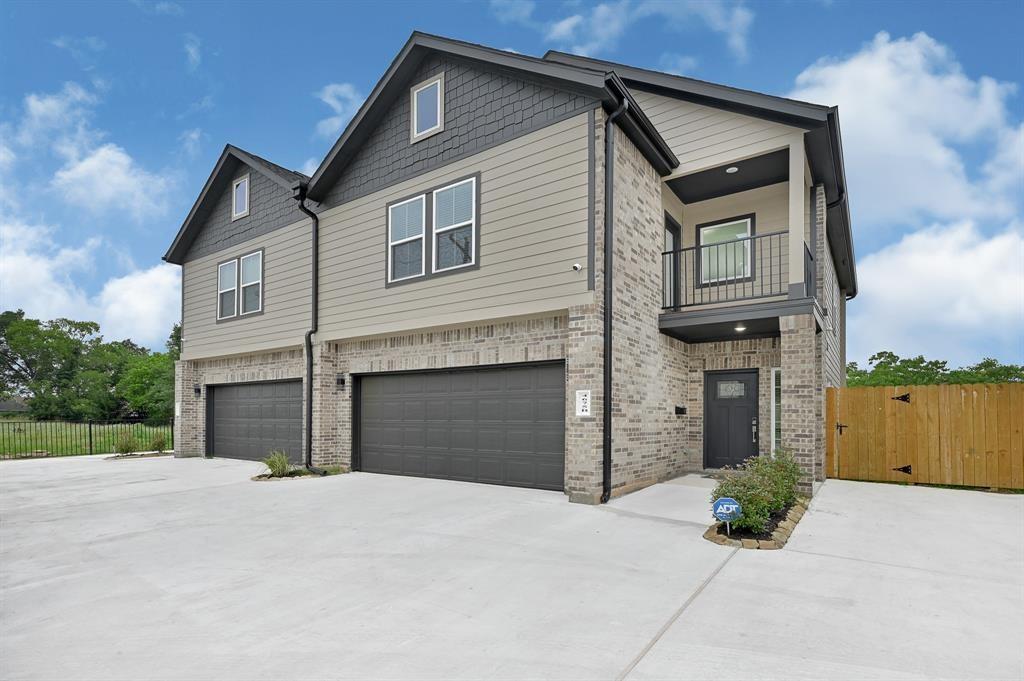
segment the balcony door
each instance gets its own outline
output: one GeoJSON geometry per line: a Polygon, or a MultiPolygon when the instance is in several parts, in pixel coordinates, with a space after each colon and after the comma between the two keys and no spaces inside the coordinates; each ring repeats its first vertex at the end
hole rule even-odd
{"type": "Polygon", "coordinates": [[[664,239],[662,260],[663,272],[663,308],[674,308],[680,305],[679,299],[680,295],[679,287],[680,273],[681,226],[667,211],[664,215],[664,239]]]}
{"type": "Polygon", "coordinates": [[[705,468],[719,468],[738,465],[758,452],[758,370],[705,372],[704,461],[705,468]]]}

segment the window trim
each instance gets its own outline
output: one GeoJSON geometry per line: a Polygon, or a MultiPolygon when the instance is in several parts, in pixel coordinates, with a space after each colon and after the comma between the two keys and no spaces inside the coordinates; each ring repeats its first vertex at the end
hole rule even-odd
{"type": "Polygon", "coordinates": [[[477,201],[476,176],[472,176],[431,191],[432,206],[431,225],[431,251],[432,274],[452,271],[474,266],[476,262],[477,218],[477,201]],[[469,220],[458,223],[441,228],[437,227],[436,209],[437,209],[436,195],[440,192],[460,186],[465,184],[471,184],[472,189],[471,194],[471,216],[469,220]],[[437,259],[436,236],[440,234],[467,226],[471,227],[471,258],[469,262],[449,267],[438,268],[437,259]]]}
{"type": "Polygon", "coordinates": [[[426,274],[426,257],[427,247],[425,238],[427,233],[427,196],[424,192],[413,196],[387,205],[386,231],[387,247],[387,268],[386,277],[388,283],[396,283],[422,277],[426,274]],[[415,201],[422,200],[421,207],[421,232],[419,236],[407,237],[394,242],[391,237],[391,214],[392,209],[415,201]],[[393,278],[393,247],[399,245],[417,240],[422,240],[421,251],[421,268],[420,273],[397,278],[393,278]]]}
{"type": "MultiPolygon", "coordinates": [[[[266,308],[266,293],[265,248],[248,250],[240,254],[217,263],[217,300],[215,310],[217,324],[263,315],[266,308]],[[257,254],[260,254],[260,309],[251,312],[241,313],[241,259],[257,254]],[[235,314],[227,316],[221,316],[220,301],[220,269],[230,263],[234,263],[236,268],[234,286],[235,314]]],[[[231,289],[224,289],[225,293],[231,289]]]]}
{"type": "Polygon", "coordinates": [[[780,385],[779,380],[781,377],[781,367],[771,367],[770,371],[771,381],[770,404],[770,440],[772,447],[769,453],[773,456],[782,446],[782,437],[780,432],[778,445],[775,441],[776,426],[781,424],[781,413],[780,411],[778,423],[776,416],[776,407],[782,405],[776,401],[776,389],[780,385]]]}
{"type": "Polygon", "coordinates": [[[695,261],[695,286],[704,287],[752,281],[756,270],[750,239],[756,234],[756,213],[750,213],[698,224],[695,227],[695,242],[697,250],[695,261]],[[702,266],[704,245],[701,239],[702,231],[707,228],[714,227],[743,221],[747,221],[747,240],[745,244],[747,270],[743,277],[722,277],[715,279],[704,280],[702,266]]]}
{"type": "Polygon", "coordinates": [[[238,264],[238,259],[234,258],[217,264],[217,292],[216,309],[217,321],[231,319],[237,316],[238,312],[238,283],[239,279],[238,264]],[[221,269],[230,264],[234,265],[235,269],[234,285],[230,288],[221,289],[221,269]],[[221,296],[229,291],[233,292],[234,303],[232,315],[222,315],[221,302],[221,296]]]}
{"type": "Polygon", "coordinates": [[[479,269],[482,261],[480,250],[481,236],[481,199],[482,173],[478,171],[403,196],[386,204],[384,208],[384,230],[385,266],[384,287],[388,288],[479,269]],[[425,263],[429,260],[433,264],[433,201],[434,191],[459,184],[471,178],[475,180],[474,192],[473,251],[473,263],[437,271],[427,270],[425,263]],[[424,261],[423,274],[391,280],[390,211],[392,207],[420,197],[425,197],[426,216],[424,226],[424,261]],[[428,234],[432,237],[429,240],[425,238],[428,234]]]}
{"type": "Polygon", "coordinates": [[[411,87],[410,92],[410,143],[412,144],[444,131],[445,97],[445,75],[443,71],[436,75],[411,87]],[[417,119],[417,93],[435,84],[438,86],[437,110],[437,125],[418,133],[416,127],[417,119]]]}
{"type": "Polygon", "coordinates": [[[248,173],[237,178],[232,182],[231,201],[231,217],[232,221],[248,216],[250,212],[250,190],[251,186],[250,177],[248,173]],[[245,210],[240,213],[235,213],[235,193],[238,185],[245,181],[245,210]]]}
{"type": "Polygon", "coordinates": [[[258,250],[238,257],[238,281],[237,298],[238,316],[249,316],[263,312],[263,298],[264,288],[263,284],[264,276],[263,249],[258,250]],[[242,271],[242,260],[253,257],[259,256],[259,277],[257,281],[246,284],[242,283],[241,279],[242,271]],[[242,310],[242,304],[244,300],[244,289],[249,286],[259,285],[259,306],[254,310],[246,312],[242,310]]]}

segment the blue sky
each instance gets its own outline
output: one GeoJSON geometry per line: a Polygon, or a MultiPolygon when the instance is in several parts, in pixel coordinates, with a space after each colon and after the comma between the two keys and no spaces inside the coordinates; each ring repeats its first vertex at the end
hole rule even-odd
{"type": "Polygon", "coordinates": [[[99,320],[108,338],[130,336],[156,348],[178,315],[178,269],[159,261],[227,141],[296,169],[314,167],[414,29],[537,55],[555,48],[840,107],[862,294],[850,303],[849,358],[862,361],[879,348],[970,363],[986,355],[1024,363],[1024,143],[1022,139],[1024,56],[1017,33],[1024,22],[1023,3],[718,2],[627,0],[600,3],[511,1],[443,3],[199,3],[141,0],[116,3],[4,2],[0,14],[0,308],[23,308],[34,317],[66,316],[99,320]]]}

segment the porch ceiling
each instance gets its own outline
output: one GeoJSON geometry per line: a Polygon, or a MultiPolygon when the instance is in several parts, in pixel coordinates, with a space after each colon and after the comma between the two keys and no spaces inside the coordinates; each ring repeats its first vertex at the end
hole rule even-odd
{"type": "Polygon", "coordinates": [[[706,200],[782,182],[788,180],[788,149],[783,149],[767,154],[727,164],[670,180],[666,183],[683,203],[687,204],[706,200]],[[738,172],[732,173],[725,172],[728,167],[736,167],[738,172]]]}
{"type": "Polygon", "coordinates": [[[814,298],[796,298],[710,308],[688,308],[678,311],[666,311],[659,316],[659,328],[662,333],[686,342],[692,343],[778,336],[780,332],[779,320],[782,316],[813,313],[819,329],[823,327],[820,310],[814,298]],[[742,333],[735,330],[740,324],[746,329],[742,333]]]}

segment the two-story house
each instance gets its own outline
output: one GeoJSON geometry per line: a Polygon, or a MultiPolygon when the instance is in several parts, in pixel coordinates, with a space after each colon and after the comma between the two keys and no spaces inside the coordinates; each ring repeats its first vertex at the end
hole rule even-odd
{"type": "Polygon", "coordinates": [[[176,377],[176,455],[260,459],[276,449],[307,465],[345,464],[356,470],[563,490],[571,500],[593,503],[681,473],[738,464],[747,457],[787,447],[805,468],[804,489],[824,478],[824,387],[844,382],[845,301],[857,292],[837,110],[826,107],[556,52],[535,58],[415,32],[311,178],[227,146],[164,259],[182,266],[183,350],[176,377]]]}

